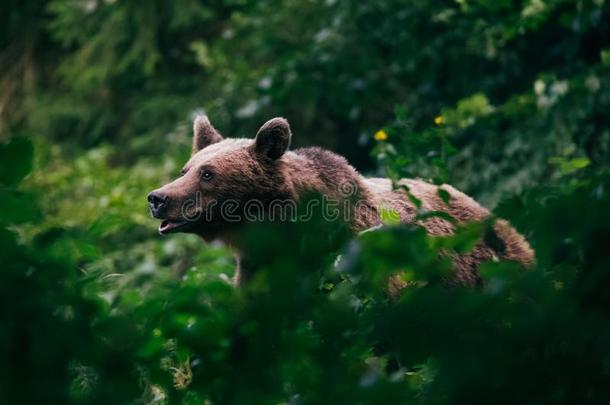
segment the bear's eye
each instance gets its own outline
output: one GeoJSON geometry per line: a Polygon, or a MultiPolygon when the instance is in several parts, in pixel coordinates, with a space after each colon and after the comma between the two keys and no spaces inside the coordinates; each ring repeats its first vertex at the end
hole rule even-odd
{"type": "Polygon", "coordinates": [[[203,170],[201,174],[201,179],[207,181],[211,180],[214,176],[212,172],[213,171],[207,170],[203,170]]]}

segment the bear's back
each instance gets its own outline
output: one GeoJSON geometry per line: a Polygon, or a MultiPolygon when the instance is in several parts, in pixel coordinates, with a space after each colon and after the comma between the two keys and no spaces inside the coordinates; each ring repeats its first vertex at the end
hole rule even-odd
{"type": "MultiPolygon", "coordinates": [[[[416,221],[418,210],[407,195],[407,191],[421,203],[420,209],[427,211],[440,211],[448,214],[459,223],[471,221],[481,221],[490,216],[490,212],[479,204],[472,198],[451,186],[444,184],[439,186],[415,179],[403,179],[399,182],[399,186],[405,186],[398,189],[392,189],[392,184],[389,179],[381,178],[366,178],[364,182],[373,196],[375,206],[389,208],[399,213],[403,223],[412,223],[416,221]],[[445,193],[449,199],[445,202],[441,195],[445,193]]],[[[520,234],[505,220],[497,219],[484,239],[470,254],[452,257],[456,266],[463,277],[468,274],[467,278],[473,281],[478,278],[478,274],[475,270],[480,262],[497,258],[519,262],[527,266],[534,262],[534,253],[525,238],[520,234]]],[[[455,230],[455,225],[443,218],[434,216],[417,222],[425,228],[430,235],[436,236],[451,235],[455,230]]]]}

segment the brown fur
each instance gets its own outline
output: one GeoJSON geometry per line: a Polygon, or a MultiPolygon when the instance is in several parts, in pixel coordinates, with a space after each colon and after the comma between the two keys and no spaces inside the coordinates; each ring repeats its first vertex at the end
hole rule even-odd
{"type": "MultiPolygon", "coordinates": [[[[261,127],[255,139],[223,139],[206,118],[198,118],[194,125],[193,154],[185,166],[181,177],[156,191],[167,197],[166,213],[162,218],[173,222],[184,218],[183,208],[186,201],[194,199],[197,192],[202,198],[194,211],[209,214],[206,219],[192,222],[182,227],[179,231],[195,233],[208,240],[218,238],[234,246],[239,253],[237,237],[243,224],[239,222],[228,222],[221,217],[218,207],[212,206],[211,201],[235,200],[238,211],[248,200],[255,199],[261,201],[265,208],[274,200],[296,200],[308,192],[314,192],[348,205],[353,213],[349,218],[349,225],[356,232],[381,224],[378,208],[382,207],[390,208],[399,213],[403,223],[413,223],[416,219],[417,210],[403,189],[394,189],[388,179],[363,177],[342,157],[321,148],[308,148],[289,151],[291,133],[287,121],[281,118],[270,120],[261,127]],[[211,180],[202,180],[202,172],[213,173],[211,180]]],[[[477,267],[479,263],[497,258],[516,261],[528,265],[534,261],[534,255],[526,240],[505,221],[497,219],[493,226],[492,236],[498,244],[483,240],[467,255],[450,254],[456,270],[455,283],[473,285],[480,282],[477,267]]],[[[480,221],[489,217],[490,213],[471,198],[448,185],[436,186],[420,180],[404,179],[399,184],[406,187],[412,195],[421,201],[423,210],[448,212],[458,223],[468,221],[480,221]],[[451,198],[446,204],[438,195],[439,186],[447,192],[451,198]]],[[[433,217],[419,222],[432,236],[448,235],[454,232],[454,225],[445,219],[433,217]]],[[[237,283],[241,283],[252,274],[246,262],[238,257],[237,283]]],[[[390,284],[392,288],[401,288],[396,280],[390,284]]]]}

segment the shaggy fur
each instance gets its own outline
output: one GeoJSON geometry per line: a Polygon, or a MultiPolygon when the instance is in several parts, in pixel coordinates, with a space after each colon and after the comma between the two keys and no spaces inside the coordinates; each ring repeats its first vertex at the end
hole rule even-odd
{"type": "MultiPolygon", "coordinates": [[[[310,192],[319,193],[350,208],[349,225],[356,232],[381,224],[378,208],[387,206],[399,213],[402,223],[415,222],[416,210],[403,189],[394,189],[389,179],[362,177],[343,157],[316,147],[289,151],[291,132],[287,121],[282,118],[274,118],[263,125],[254,139],[224,139],[205,117],[195,119],[192,156],[184,167],[181,177],[154,192],[165,198],[163,213],[156,216],[170,223],[183,224],[174,231],[195,233],[207,240],[220,239],[233,246],[239,255],[238,236],[243,223],[226,221],[221,215],[218,203],[232,199],[236,203],[237,211],[249,200],[258,199],[267,210],[272,200],[296,200],[310,192]],[[197,199],[198,194],[200,200],[193,207],[193,212],[206,218],[184,224],[186,202],[197,199]]],[[[455,283],[473,285],[480,283],[477,267],[479,263],[496,258],[516,261],[528,266],[534,261],[534,254],[524,237],[515,231],[506,221],[496,219],[490,239],[485,238],[467,255],[451,255],[455,269],[455,283]]],[[[443,211],[449,214],[458,222],[479,221],[489,217],[490,213],[471,198],[448,185],[436,186],[420,180],[404,179],[399,183],[422,202],[422,207],[431,211],[443,211]],[[439,186],[451,196],[446,204],[438,195],[439,186]]],[[[447,235],[454,232],[454,224],[435,216],[419,223],[433,236],[447,235]]],[[[238,258],[237,284],[244,282],[254,270],[247,268],[246,261],[238,258]]],[[[390,290],[403,287],[395,280],[390,282],[390,290]]]]}

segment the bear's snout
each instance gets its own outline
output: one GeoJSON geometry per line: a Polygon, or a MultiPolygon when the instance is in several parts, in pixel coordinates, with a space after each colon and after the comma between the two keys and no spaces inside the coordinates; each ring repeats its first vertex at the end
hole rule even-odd
{"type": "Polygon", "coordinates": [[[148,194],[147,198],[152,216],[156,218],[163,219],[166,213],[166,208],[167,204],[168,196],[157,191],[154,191],[148,194]]]}

